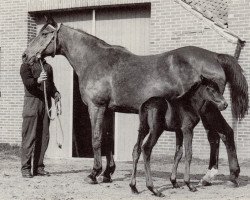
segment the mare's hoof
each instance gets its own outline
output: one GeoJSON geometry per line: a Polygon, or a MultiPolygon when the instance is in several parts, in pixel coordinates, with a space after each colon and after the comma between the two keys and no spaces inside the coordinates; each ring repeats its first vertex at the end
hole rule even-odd
{"type": "Polygon", "coordinates": [[[89,175],[83,180],[86,182],[90,184],[97,184],[98,183],[96,179],[96,178],[90,175],[89,175]]]}
{"type": "Polygon", "coordinates": [[[165,195],[158,191],[158,190],[151,186],[147,186],[148,189],[152,192],[153,192],[154,195],[158,197],[164,197],[165,195]]]}
{"type": "Polygon", "coordinates": [[[176,182],[177,183],[173,184],[173,188],[180,188],[179,184],[176,182]]]}
{"type": "Polygon", "coordinates": [[[162,193],[158,191],[159,192],[154,193],[155,196],[160,197],[164,197],[166,196],[162,193]]]}
{"type": "Polygon", "coordinates": [[[129,185],[131,189],[132,194],[137,194],[135,195],[139,194],[139,193],[135,185],[129,184],[129,185]]]}
{"type": "Polygon", "coordinates": [[[170,180],[173,186],[173,188],[180,188],[179,184],[175,181],[177,180],[172,180],[170,177],[170,180]]]}
{"type": "Polygon", "coordinates": [[[101,183],[111,183],[112,181],[111,177],[106,177],[102,175],[98,177],[98,182],[101,183]]]}
{"type": "Polygon", "coordinates": [[[239,187],[239,182],[235,180],[232,181],[232,180],[228,181],[227,181],[226,185],[229,187],[235,188],[239,187]]]}
{"type": "Polygon", "coordinates": [[[201,186],[199,185],[204,186],[211,186],[212,184],[212,183],[202,179],[201,180],[198,185],[201,186]]]}

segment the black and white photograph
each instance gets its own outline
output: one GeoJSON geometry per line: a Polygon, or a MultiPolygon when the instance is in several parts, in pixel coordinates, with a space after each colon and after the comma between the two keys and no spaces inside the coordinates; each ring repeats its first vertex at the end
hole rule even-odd
{"type": "Polygon", "coordinates": [[[155,200],[159,199],[186,200],[200,199],[245,200],[250,199],[250,136],[249,93],[248,84],[250,80],[250,0],[0,0],[0,200],[80,200],[84,199],[97,200],[155,200]]]}

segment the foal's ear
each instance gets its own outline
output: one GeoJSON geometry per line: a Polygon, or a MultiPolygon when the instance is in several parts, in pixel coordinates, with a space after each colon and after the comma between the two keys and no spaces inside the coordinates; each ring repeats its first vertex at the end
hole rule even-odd
{"type": "Polygon", "coordinates": [[[200,75],[201,82],[203,83],[208,81],[209,80],[202,75],[200,75]]]}
{"type": "Polygon", "coordinates": [[[46,23],[51,25],[56,28],[57,28],[57,24],[54,19],[53,19],[51,15],[45,15],[44,17],[46,21],[46,23]]]}

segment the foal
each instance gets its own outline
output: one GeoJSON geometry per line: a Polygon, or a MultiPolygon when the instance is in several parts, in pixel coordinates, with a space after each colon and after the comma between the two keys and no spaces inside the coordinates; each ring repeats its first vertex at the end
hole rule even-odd
{"type": "Polygon", "coordinates": [[[197,190],[194,186],[190,184],[190,167],[192,156],[192,146],[193,130],[199,121],[200,119],[200,113],[202,113],[203,107],[206,101],[213,103],[220,110],[226,110],[227,104],[224,98],[219,91],[218,85],[212,81],[201,76],[201,82],[197,83],[185,96],[170,102],[166,101],[164,98],[158,97],[153,97],[149,99],[141,105],[139,112],[140,124],[138,138],[133,150],[133,171],[130,186],[133,193],[138,193],[136,186],[136,177],[137,165],[142,149],[146,175],[146,187],[157,196],[164,196],[161,192],[154,188],[151,174],[150,163],[150,158],[152,150],[158,139],[164,130],[169,131],[176,131],[176,151],[174,159],[174,163],[170,180],[175,188],[179,187],[176,181],[176,176],[178,164],[182,156],[183,152],[182,144],[184,138],[185,154],[185,168],[184,181],[189,188],[193,192],[197,190]],[[149,136],[143,147],[142,144],[144,139],[149,132],[149,136]]]}

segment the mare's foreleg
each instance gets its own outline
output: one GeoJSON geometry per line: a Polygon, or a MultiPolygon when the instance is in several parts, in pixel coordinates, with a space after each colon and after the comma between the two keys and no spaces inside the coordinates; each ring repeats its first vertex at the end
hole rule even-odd
{"type": "Polygon", "coordinates": [[[196,187],[193,186],[190,182],[190,167],[192,159],[192,144],[193,134],[193,130],[192,130],[187,129],[183,130],[184,141],[185,151],[185,166],[184,181],[186,185],[187,185],[190,190],[190,191],[194,192],[197,191],[196,187]]]}
{"type": "Polygon", "coordinates": [[[110,130],[111,126],[113,126],[114,113],[112,111],[108,110],[105,113],[105,119],[106,129],[104,129],[103,137],[106,137],[107,142],[108,146],[107,145],[106,160],[106,167],[103,173],[98,178],[98,182],[108,183],[112,182],[111,176],[114,172],[116,167],[115,162],[113,157],[113,153],[114,139],[113,130],[110,130]]]}
{"type": "Polygon", "coordinates": [[[101,174],[102,170],[102,165],[101,150],[102,134],[103,130],[103,125],[104,117],[105,107],[98,107],[92,104],[90,105],[89,106],[89,113],[91,122],[92,132],[92,145],[94,156],[94,165],[91,174],[86,177],[85,180],[87,182],[91,184],[95,184],[98,182],[97,181],[96,177],[101,174]]]}
{"type": "Polygon", "coordinates": [[[178,165],[182,157],[183,153],[183,135],[181,131],[176,131],[176,150],[174,158],[174,164],[173,166],[171,175],[170,180],[174,188],[178,188],[180,187],[177,182],[176,179],[176,177],[178,165]]]}
{"type": "Polygon", "coordinates": [[[136,187],[136,180],[137,166],[141,153],[141,149],[143,141],[147,134],[148,134],[149,130],[148,126],[145,126],[140,124],[140,126],[139,128],[137,142],[134,147],[132,155],[133,159],[133,169],[131,177],[131,181],[129,185],[131,189],[132,193],[137,194],[139,193],[136,187]]]}

